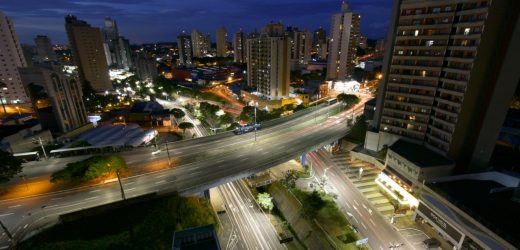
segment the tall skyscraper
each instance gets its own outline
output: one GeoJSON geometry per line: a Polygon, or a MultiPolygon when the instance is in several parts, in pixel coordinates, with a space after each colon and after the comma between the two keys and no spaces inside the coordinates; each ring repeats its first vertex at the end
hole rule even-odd
{"type": "Polygon", "coordinates": [[[192,51],[192,46],[191,37],[188,35],[183,31],[177,38],[177,42],[179,58],[179,64],[181,65],[185,65],[187,66],[192,65],[192,60],[193,56],[192,51]]]}
{"type": "Polygon", "coordinates": [[[30,93],[34,108],[43,127],[52,131],[64,133],[74,129],[86,123],[87,115],[83,100],[82,87],[77,77],[70,75],[66,75],[61,68],[50,64],[40,64],[32,67],[24,68],[20,68],[20,73],[23,83],[30,93]]]}
{"type": "Polygon", "coordinates": [[[156,78],[158,74],[157,65],[156,67],[156,62],[152,57],[147,55],[146,52],[142,51],[144,52],[137,52],[134,56],[135,67],[137,76],[143,81],[148,80],[152,80],[156,78]]]}
{"type": "Polygon", "coordinates": [[[288,27],[286,31],[290,44],[290,57],[291,69],[295,70],[299,67],[303,67],[309,62],[311,58],[312,40],[312,33],[306,30],[302,31],[298,29],[293,27],[288,27]]]}
{"type": "Polygon", "coordinates": [[[359,34],[360,15],[355,13],[350,10],[348,4],[344,1],[341,6],[342,12],[337,14],[333,15],[331,23],[332,35],[329,45],[327,73],[327,79],[334,80],[345,80],[351,76],[355,67],[354,59],[356,55],[356,48],[358,44],[359,34]]]}
{"type": "Polygon", "coordinates": [[[395,3],[388,37],[389,49],[385,54],[383,69],[383,79],[379,89],[376,112],[374,119],[376,128],[383,134],[396,135],[407,140],[422,144],[431,150],[455,160],[460,170],[478,171],[486,168],[515,89],[519,83],[520,75],[518,68],[519,48],[518,50],[520,28],[518,16],[519,3],[515,0],[493,1],[465,1],[451,0],[442,2],[431,0],[420,1],[402,0],[395,3]]]}
{"type": "Polygon", "coordinates": [[[225,27],[221,26],[223,27],[218,28],[216,32],[216,40],[217,54],[215,54],[219,57],[226,57],[227,55],[228,46],[227,35],[227,31],[226,31],[225,27]]]}
{"type": "Polygon", "coordinates": [[[28,102],[30,101],[21,81],[18,69],[20,67],[24,67],[27,65],[22,48],[19,42],[12,22],[9,17],[5,16],[3,12],[0,12],[0,37],[3,37],[0,40],[0,62],[1,60],[0,82],[5,83],[7,89],[3,90],[0,98],[4,98],[3,103],[9,103],[28,102]]]}
{"type": "Polygon", "coordinates": [[[202,57],[206,56],[209,52],[211,45],[210,41],[208,41],[207,37],[201,32],[197,30],[193,29],[191,34],[193,53],[193,57],[202,57]]]}
{"type": "Polygon", "coordinates": [[[241,63],[245,63],[246,61],[246,37],[245,33],[241,30],[239,31],[234,33],[233,38],[234,61],[235,62],[241,63]]]}
{"type": "Polygon", "coordinates": [[[105,43],[106,42],[117,39],[119,36],[117,22],[109,17],[105,17],[104,24],[104,26],[102,30],[104,39],[105,43]]]}
{"type": "Polygon", "coordinates": [[[365,36],[363,35],[361,35],[359,36],[358,45],[356,45],[363,49],[366,49],[368,45],[368,38],[365,36]]]}
{"type": "Polygon", "coordinates": [[[92,27],[86,22],[78,19],[72,15],[65,16],[65,26],[71,48],[74,61],[78,67],[80,81],[88,81],[94,90],[99,91],[103,91],[112,89],[112,85],[109,79],[107,61],[104,51],[102,34],[99,28],[92,27]]]}
{"type": "Polygon", "coordinates": [[[42,35],[37,35],[34,39],[36,47],[37,57],[37,61],[41,62],[46,61],[57,61],[57,57],[52,47],[52,44],[50,38],[46,36],[42,35]]]}
{"type": "Polygon", "coordinates": [[[313,58],[320,60],[325,60],[327,59],[329,38],[328,40],[326,34],[326,30],[321,27],[320,27],[314,31],[313,36],[313,49],[312,47],[313,58]]]}
{"type": "Polygon", "coordinates": [[[111,41],[113,45],[113,51],[114,51],[113,55],[115,58],[115,63],[118,68],[128,70],[133,67],[133,65],[129,40],[122,36],[120,36],[116,39],[111,41]]]}
{"type": "Polygon", "coordinates": [[[248,82],[249,86],[255,87],[259,93],[270,99],[277,99],[288,95],[290,79],[290,67],[289,63],[290,51],[289,39],[283,33],[283,25],[279,23],[275,25],[269,24],[262,28],[263,32],[259,35],[254,35],[247,39],[247,54],[248,82]]]}

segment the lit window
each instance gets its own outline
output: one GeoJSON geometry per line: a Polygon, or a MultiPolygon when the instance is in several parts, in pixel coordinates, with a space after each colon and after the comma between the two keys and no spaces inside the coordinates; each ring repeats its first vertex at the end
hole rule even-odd
{"type": "Polygon", "coordinates": [[[430,40],[426,42],[426,46],[432,46],[434,43],[434,41],[432,40],[430,40]]]}
{"type": "Polygon", "coordinates": [[[464,31],[464,35],[469,35],[470,32],[470,28],[465,28],[464,31]]]}
{"type": "Polygon", "coordinates": [[[422,77],[425,77],[426,76],[426,72],[424,69],[421,73],[422,77]]]}
{"type": "Polygon", "coordinates": [[[415,30],[414,35],[414,36],[418,36],[419,34],[419,30],[415,30]]]}
{"type": "Polygon", "coordinates": [[[404,53],[404,51],[403,50],[399,50],[398,53],[399,55],[403,55],[404,53]]]}

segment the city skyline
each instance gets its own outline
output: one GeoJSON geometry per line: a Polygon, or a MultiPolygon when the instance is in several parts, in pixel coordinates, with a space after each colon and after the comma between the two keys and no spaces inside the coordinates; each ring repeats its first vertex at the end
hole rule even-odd
{"type": "MultiPolygon", "coordinates": [[[[221,26],[226,26],[228,32],[236,32],[241,28],[247,32],[251,32],[272,21],[281,21],[286,25],[314,30],[321,26],[330,31],[330,18],[341,6],[341,0],[313,1],[295,1],[291,0],[277,1],[265,1],[261,3],[250,1],[233,2],[228,0],[210,3],[198,1],[180,2],[173,3],[162,0],[158,0],[153,3],[132,0],[128,1],[113,0],[102,2],[61,0],[52,2],[31,0],[22,2],[8,0],[0,4],[0,9],[8,16],[12,18],[21,43],[32,44],[35,36],[40,35],[47,35],[55,43],[62,44],[67,43],[66,35],[63,25],[63,17],[68,14],[72,14],[96,27],[102,27],[105,16],[109,16],[118,22],[120,33],[125,36],[133,43],[162,42],[174,42],[179,32],[199,29],[204,33],[211,33],[212,40],[215,40],[214,31],[221,26]]],[[[389,16],[392,2],[388,0],[367,1],[353,0],[348,3],[362,18],[361,32],[369,38],[374,39],[386,37],[389,16]]]]}

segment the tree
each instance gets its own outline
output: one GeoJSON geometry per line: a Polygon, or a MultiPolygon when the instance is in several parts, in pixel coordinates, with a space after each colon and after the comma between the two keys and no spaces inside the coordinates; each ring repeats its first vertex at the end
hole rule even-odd
{"type": "Polygon", "coordinates": [[[257,200],[260,206],[265,209],[269,210],[269,213],[274,207],[274,205],[272,201],[272,198],[269,193],[259,193],[257,197],[257,200]]]}
{"type": "Polygon", "coordinates": [[[337,100],[343,102],[345,105],[346,103],[346,109],[348,109],[357,104],[361,100],[356,96],[354,95],[341,93],[337,96],[337,100]]]}
{"type": "Polygon", "coordinates": [[[223,126],[221,125],[232,124],[234,121],[234,117],[230,114],[226,112],[225,114],[219,117],[220,121],[220,125],[223,126]]]}
{"type": "Polygon", "coordinates": [[[297,112],[301,110],[304,110],[306,107],[302,104],[298,105],[294,108],[294,110],[292,111],[297,112]]]}
{"type": "Polygon", "coordinates": [[[179,119],[185,116],[185,112],[182,110],[178,108],[174,108],[170,110],[170,114],[171,114],[177,119],[179,119]]]}
{"type": "Polygon", "coordinates": [[[68,163],[66,168],[63,169],[56,172],[51,175],[51,182],[66,181],[87,181],[95,179],[101,177],[105,177],[116,172],[120,172],[128,168],[127,167],[125,160],[121,157],[117,155],[107,155],[103,156],[93,156],[84,160],[76,162],[68,163]]]}
{"type": "Polygon", "coordinates": [[[11,178],[22,171],[22,160],[13,156],[11,153],[1,150],[0,151],[0,162],[2,162],[2,164],[0,164],[0,183],[3,182],[7,182],[11,178]]]}
{"type": "Polygon", "coordinates": [[[309,194],[305,196],[305,198],[303,202],[303,210],[304,214],[310,218],[314,218],[318,212],[322,208],[324,207],[326,203],[325,202],[322,198],[318,191],[315,190],[309,194]]]}
{"type": "Polygon", "coordinates": [[[194,128],[194,125],[192,123],[188,122],[183,122],[179,124],[179,128],[182,129],[183,129],[183,132],[184,134],[186,129],[190,129],[194,128]]]}

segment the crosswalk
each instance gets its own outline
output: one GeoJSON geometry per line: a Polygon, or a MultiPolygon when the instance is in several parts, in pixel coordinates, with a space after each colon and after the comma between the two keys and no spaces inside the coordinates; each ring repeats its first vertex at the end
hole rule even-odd
{"type": "Polygon", "coordinates": [[[394,207],[388,198],[383,195],[375,180],[381,171],[371,164],[355,159],[353,161],[348,150],[342,149],[332,156],[332,159],[336,165],[340,167],[341,171],[349,178],[356,187],[382,215],[392,215],[394,211],[394,207]],[[359,171],[361,167],[363,170],[359,171]]]}

